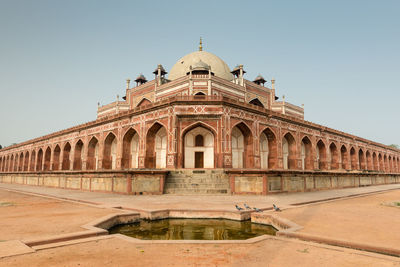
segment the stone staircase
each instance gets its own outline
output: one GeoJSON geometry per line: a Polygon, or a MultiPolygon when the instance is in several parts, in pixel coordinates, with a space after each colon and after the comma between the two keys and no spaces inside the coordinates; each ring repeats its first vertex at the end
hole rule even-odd
{"type": "Polygon", "coordinates": [[[167,177],[164,192],[167,194],[183,194],[187,195],[200,194],[230,194],[230,187],[228,175],[227,176],[223,170],[191,170],[183,169],[181,170],[171,171],[167,177]]]}

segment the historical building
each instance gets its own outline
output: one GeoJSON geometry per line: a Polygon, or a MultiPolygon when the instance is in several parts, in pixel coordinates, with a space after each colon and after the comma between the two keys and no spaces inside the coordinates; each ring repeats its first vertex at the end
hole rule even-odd
{"type": "Polygon", "coordinates": [[[5,148],[0,151],[0,181],[78,189],[127,193],[252,193],[263,194],[286,191],[301,191],[400,182],[400,151],[378,143],[306,121],[303,108],[277,99],[275,92],[275,81],[271,79],[270,84],[260,75],[253,80],[246,79],[244,65],[238,65],[231,70],[224,61],[215,55],[202,50],[201,42],[198,50],[179,59],[168,73],[161,64],[153,71],[154,79],[149,81],[142,75],[136,77],[134,87],[127,79],[125,96],[112,103],[98,107],[97,120],[5,148]]]}

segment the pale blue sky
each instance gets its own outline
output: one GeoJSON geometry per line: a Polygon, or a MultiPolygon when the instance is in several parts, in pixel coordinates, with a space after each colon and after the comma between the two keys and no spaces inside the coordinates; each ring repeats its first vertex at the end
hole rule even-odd
{"type": "Polygon", "coordinates": [[[305,103],[305,119],[310,121],[386,144],[400,144],[400,89],[398,80],[400,76],[400,1],[319,1],[155,1],[112,1],[0,0],[0,144],[4,146],[24,141],[96,119],[97,102],[104,104],[114,101],[117,94],[124,96],[126,78],[134,79],[141,72],[150,80],[156,65],[161,63],[168,71],[179,58],[197,49],[199,36],[203,37],[204,49],[221,57],[231,68],[238,64],[244,64],[247,79],[251,80],[259,73],[269,80],[275,76],[278,96],[285,95],[288,102],[299,105],[305,103]]]}

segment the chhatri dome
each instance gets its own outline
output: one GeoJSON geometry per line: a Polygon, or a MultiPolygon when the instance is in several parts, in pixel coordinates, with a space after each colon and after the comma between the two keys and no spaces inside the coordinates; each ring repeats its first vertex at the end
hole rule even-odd
{"type": "Polygon", "coordinates": [[[190,70],[190,66],[194,67],[199,65],[199,63],[207,65],[211,67],[211,72],[213,72],[215,76],[225,79],[230,81],[234,79],[230,69],[226,63],[222,59],[215,55],[211,53],[202,50],[202,42],[200,38],[199,50],[186,55],[178,60],[175,64],[171,69],[168,78],[170,80],[174,80],[181,77],[185,76],[190,70]]]}

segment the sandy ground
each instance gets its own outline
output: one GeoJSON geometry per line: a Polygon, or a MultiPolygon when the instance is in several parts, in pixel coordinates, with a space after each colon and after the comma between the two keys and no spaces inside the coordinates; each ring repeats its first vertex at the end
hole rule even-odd
{"type": "Polygon", "coordinates": [[[63,234],[86,230],[81,226],[107,214],[116,213],[115,210],[90,207],[86,205],[58,200],[33,196],[0,190],[0,241],[11,240],[23,240],[40,238],[44,236],[63,234]]]}
{"type": "Polygon", "coordinates": [[[317,247],[313,245],[290,241],[274,240],[267,240],[254,244],[246,244],[240,245],[232,244],[136,244],[115,238],[103,240],[44,250],[34,253],[15,257],[5,258],[0,261],[0,266],[27,266],[27,262],[31,266],[247,266],[370,266],[400,266],[400,258],[378,257],[367,255],[341,248],[329,248],[317,247]]]}
{"type": "Polygon", "coordinates": [[[400,208],[383,205],[383,203],[388,202],[400,201],[400,189],[396,191],[344,200],[340,200],[327,203],[316,204],[285,210],[279,213],[274,213],[279,216],[290,220],[304,227],[300,232],[327,237],[346,240],[374,245],[399,248],[400,244],[400,208]]]}

